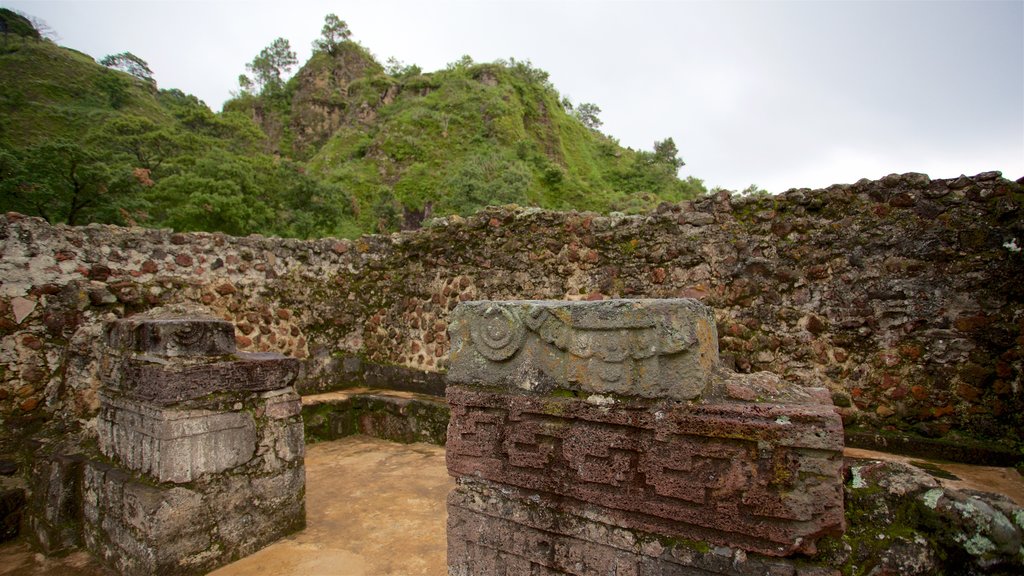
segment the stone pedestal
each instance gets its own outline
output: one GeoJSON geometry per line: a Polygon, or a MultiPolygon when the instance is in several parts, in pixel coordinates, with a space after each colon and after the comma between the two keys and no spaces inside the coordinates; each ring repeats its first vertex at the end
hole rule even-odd
{"type": "Polygon", "coordinates": [[[638,300],[597,302],[468,302],[452,312],[448,399],[451,409],[447,449],[448,469],[458,482],[449,499],[449,574],[555,574],[796,573],[796,564],[786,558],[814,553],[817,538],[843,530],[842,425],[825,391],[790,385],[769,374],[730,375],[719,366],[715,325],[710,310],[693,300],[638,300]]]}
{"type": "Polygon", "coordinates": [[[103,365],[104,385],[97,425],[99,450],[109,461],[87,460],[82,477],[82,521],[85,546],[121,574],[199,574],[248,554],[304,526],[304,444],[300,399],[291,386],[299,368],[296,360],[278,355],[236,353],[232,324],[212,318],[145,316],[111,322],[105,333],[111,353],[103,365]]]}

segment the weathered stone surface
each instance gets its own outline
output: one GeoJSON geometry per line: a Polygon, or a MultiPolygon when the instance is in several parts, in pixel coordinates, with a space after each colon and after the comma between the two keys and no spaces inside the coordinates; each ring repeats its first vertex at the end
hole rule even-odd
{"type": "Polygon", "coordinates": [[[64,552],[81,544],[80,521],[81,510],[80,491],[80,480],[84,458],[73,449],[58,442],[56,445],[44,445],[39,448],[31,473],[32,490],[28,504],[29,510],[26,520],[28,535],[35,546],[49,554],[64,552]]]}
{"type": "Polygon", "coordinates": [[[900,574],[908,576],[928,576],[934,574],[980,574],[1004,576],[1024,574],[1024,508],[1002,495],[944,487],[924,470],[906,463],[855,460],[849,462],[845,494],[847,502],[849,527],[841,538],[826,540],[821,547],[821,560],[833,566],[857,566],[859,574],[900,574]]]}
{"type": "Polygon", "coordinates": [[[813,552],[817,537],[843,531],[841,422],[830,406],[726,403],[688,404],[674,402],[618,401],[592,396],[585,399],[503,393],[450,385],[448,395],[451,414],[446,452],[451,475],[471,477],[564,497],[575,503],[603,506],[616,525],[780,556],[798,552],[813,552]]]}
{"type": "Polygon", "coordinates": [[[216,482],[186,487],[144,482],[116,468],[94,461],[86,463],[82,482],[83,500],[84,536],[86,547],[121,575],[196,575],[206,573],[229,560],[249,554],[286,535],[304,527],[304,468],[298,465],[268,476],[228,476],[216,482]]]}
{"type": "Polygon", "coordinates": [[[548,301],[463,302],[452,312],[449,333],[451,344],[449,382],[500,385],[529,390],[547,391],[558,388],[605,394],[610,393],[653,398],[691,399],[700,395],[709,383],[718,364],[718,345],[714,318],[710,310],[694,299],[626,300],[583,302],[548,301]]]}
{"type": "MultiPolygon", "coordinates": [[[[36,483],[28,524],[35,539],[47,552],[83,545],[120,574],[202,574],[304,526],[304,441],[300,398],[291,386],[297,373],[297,360],[276,354],[236,354],[232,324],[214,319],[158,311],[107,324],[98,370],[102,384],[95,394],[100,408],[95,423],[96,447],[76,436],[52,445],[51,437],[66,430],[59,422],[37,442],[46,448],[36,456],[34,471],[36,483]]],[[[30,351],[35,349],[31,336],[20,339],[30,351]]]]}
{"type": "Polygon", "coordinates": [[[837,572],[806,561],[800,563],[747,552],[737,547],[714,546],[690,540],[668,538],[659,534],[624,528],[605,517],[601,509],[593,506],[567,510],[544,494],[496,486],[477,481],[460,481],[459,486],[450,493],[448,501],[448,550],[449,574],[453,576],[484,576],[512,574],[531,574],[583,576],[628,575],[632,576],[703,575],[750,576],[754,575],[793,576],[814,573],[829,576],[837,572]]]}
{"type": "Polygon", "coordinates": [[[14,317],[15,323],[19,324],[31,314],[36,309],[36,302],[20,297],[14,297],[10,303],[11,309],[14,317]]]}
{"type": "MultiPolygon", "coordinates": [[[[729,374],[718,365],[716,329],[709,309],[692,299],[658,301],[465,303],[452,312],[452,348],[447,397],[451,411],[446,452],[449,473],[463,481],[452,502],[467,495],[466,479],[495,485],[487,504],[476,510],[486,518],[468,518],[456,509],[456,532],[461,523],[481,524],[471,529],[485,540],[450,549],[450,568],[455,574],[529,570],[538,552],[552,573],[591,574],[644,572],[640,558],[610,551],[590,533],[556,536],[557,544],[530,542],[537,534],[518,536],[509,495],[528,492],[523,498],[555,519],[589,515],[617,530],[641,532],[776,557],[815,553],[818,539],[843,532],[842,423],[826,390],[798,387],[769,374],[729,374]]],[[[646,573],[670,568],[659,561],[646,573]]]]}
{"type": "Polygon", "coordinates": [[[627,217],[506,207],[488,209],[470,217],[449,217],[421,230],[340,242],[336,239],[302,240],[101,226],[69,227],[11,214],[0,220],[0,410],[5,416],[5,435],[44,415],[87,423],[94,417],[95,353],[79,354],[68,344],[79,329],[89,332],[110,317],[181,303],[205,303],[208,314],[239,323],[240,350],[280,352],[303,361],[298,389],[318,392],[360,384],[382,387],[413,381],[391,367],[437,375],[447,369],[450,346],[445,330],[452,309],[462,300],[695,297],[714,308],[724,364],[744,372],[771,370],[788,380],[824,387],[849,399],[841,409],[847,427],[896,429],[894,433],[957,441],[967,435],[1015,451],[1024,434],[1022,289],[1020,246],[1024,245],[1022,183],[1000,178],[925,179],[911,175],[759,197],[716,194],[662,207],[655,212],[627,217]],[[28,366],[43,366],[51,382],[19,397],[28,366]],[[89,297],[90,282],[101,282],[120,299],[116,304],[93,306],[89,297]],[[17,324],[12,302],[34,301],[35,309],[17,324]],[[367,378],[354,378],[343,358],[359,358],[367,378]],[[41,349],[26,351],[20,341],[27,333],[39,338],[41,349]],[[197,264],[183,269],[172,262],[185,251],[197,264]],[[88,279],[97,265],[110,269],[105,281],[88,279]],[[370,382],[372,370],[386,365],[389,377],[370,382]],[[288,320],[276,313],[279,309],[292,310],[288,320]],[[216,290],[229,282],[236,291],[216,290]]]}
{"type": "Polygon", "coordinates": [[[131,397],[151,404],[166,405],[202,398],[211,394],[237,392],[255,392],[279,389],[290,385],[298,373],[299,365],[297,360],[274,353],[240,353],[219,361],[192,363],[169,363],[163,359],[151,356],[134,356],[123,360],[105,380],[106,385],[131,397]]]}
{"type": "Polygon", "coordinates": [[[138,401],[101,392],[100,398],[102,405],[97,424],[100,451],[105,455],[115,459],[131,470],[149,474],[160,482],[190,482],[206,474],[216,474],[248,462],[255,453],[257,436],[256,423],[251,414],[246,412],[224,412],[157,407],[138,401]]]}
{"type": "Polygon", "coordinates": [[[148,355],[171,357],[184,356],[216,356],[235,353],[236,349],[233,324],[223,320],[212,318],[178,317],[152,317],[141,315],[115,321],[109,324],[106,331],[107,343],[111,348],[148,355]]]}

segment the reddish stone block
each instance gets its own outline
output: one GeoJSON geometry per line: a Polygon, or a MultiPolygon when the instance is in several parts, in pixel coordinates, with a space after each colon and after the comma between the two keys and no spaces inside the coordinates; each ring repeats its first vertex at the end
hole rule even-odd
{"type": "MultiPolygon", "coordinates": [[[[716,326],[710,310],[693,300],[628,300],[601,302],[474,302],[461,305],[452,315],[448,401],[451,412],[446,450],[449,473],[461,479],[452,499],[462,498],[469,482],[496,487],[477,511],[486,517],[480,523],[449,507],[455,523],[449,526],[449,571],[456,574],[519,573],[620,574],[676,573],[656,551],[645,557],[608,551],[597,532],[568,533],[564,517],[595,519],[611,533],[654,535],[654,542],[684,539],[771,557],[814,553],[818,537],[843,532],[842,423],[826,391],[799,387],[766,373],[739,375],[726,373],[718,363],[716,326]],[[546,538],[516,528],[519,512],[506,504],[513,494],[521,494],[543,516],[556,520],[547,529],[561,536],[546,538]]],[[[739,574],[739,568],[711,569],[685,563],[698,573],[739,574]]]]}
{"type": "Polygon", "coordinates": [[[831,406],[730,403],[687,404],[667,401],[623,401],[533,396],[496,392],[450,385],[447,394],[451,415],[446,450],[449,472],[454,476],[479,478],[510,486],[562,496],[579,505],[601,505],[617,525],[677,537],[738,546],[764,554],[782,556],[798,552],[813,553],[815,540],[822,535],[841,533],[844,524],[841,480],[842,422],[831,406]]]}
{"type": "Polygon", "coordinates": [[[298,372],[298,360],[274,353],[238,353],[224,361],[182,365],[168,365],[164,362],[155,362],[150,359],[131,359],[122,363],[119,378],[106,380],[105,384],[111,389],[120,391],[132,398],[158,405],[167,405],[204,397],[214,393],[267,391],[284,387],[294,380],[298,372]]]}
{"type": "Polygon", "coordinates": [[[708,575],[746,576],[765,574],[776,576],[794,576],[801,570],[819,568],[804,558],[799,568],[793,560],[763,556],[734,547],[711,547],[695,542],[668,539],[658,534],[626,529],[617,526],[595,508],[564,510],[546,495],[473,481],[461,481],[448,498],[448,550],[449,574],[468,576],[527,574],[552,575],[603,576],[610,574],[621,576],[708,575]]]}

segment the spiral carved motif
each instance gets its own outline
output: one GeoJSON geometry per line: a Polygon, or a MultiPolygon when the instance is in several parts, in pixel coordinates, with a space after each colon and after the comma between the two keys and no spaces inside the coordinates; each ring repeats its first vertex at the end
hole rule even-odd
{"type": "Polygon", "coordinates": [[[493,361],[501,361],[512,357],[521,346],[525,335],[525,327],[514,311],[503,307],[491,306],[478,315],[471,324],[471,336],[476,349],[482,356],[493,361]]]}
{"type": "Polygon", "coordinates": [[[171,333],[171,337],[174,343],[183,347],[193,347],[197,345],[206,338],[209,331],[206,325],[196,322],[194,323],[184,323],[171,333]]]}

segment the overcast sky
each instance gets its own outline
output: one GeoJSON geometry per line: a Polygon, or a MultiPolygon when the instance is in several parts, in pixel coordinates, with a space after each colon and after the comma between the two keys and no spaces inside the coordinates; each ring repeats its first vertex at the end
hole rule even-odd
{"type": "Polygon", "coordinates": [[[549,72],[556,88],[575,102],[593,102],[602,108],[603,130],[626,146],[651,150],[654,141],[673,136],[687,165],[680,173],[704,179],[708,185],[740,190],[752,183],[776,193],[792,187],[820,187],[898,172],[924,172],[936,178],[999,169],[1012,180],[1024,176],[1024,0],[1001,2],[818,2],[464,1],[232,1],[0,1],[0,5],[42,18],[57,34],[59,43],[99,57],[128,50],[148,61],[161,88],[177,88],[196,95],[217,111],[227,99],[246,63],[277,36],[286,37],[304,62],[328,12],[348,22],[355,38],[383,61],[392,56],[431,72],[466,54],[479,62],[514,56],[549,72]]]}

